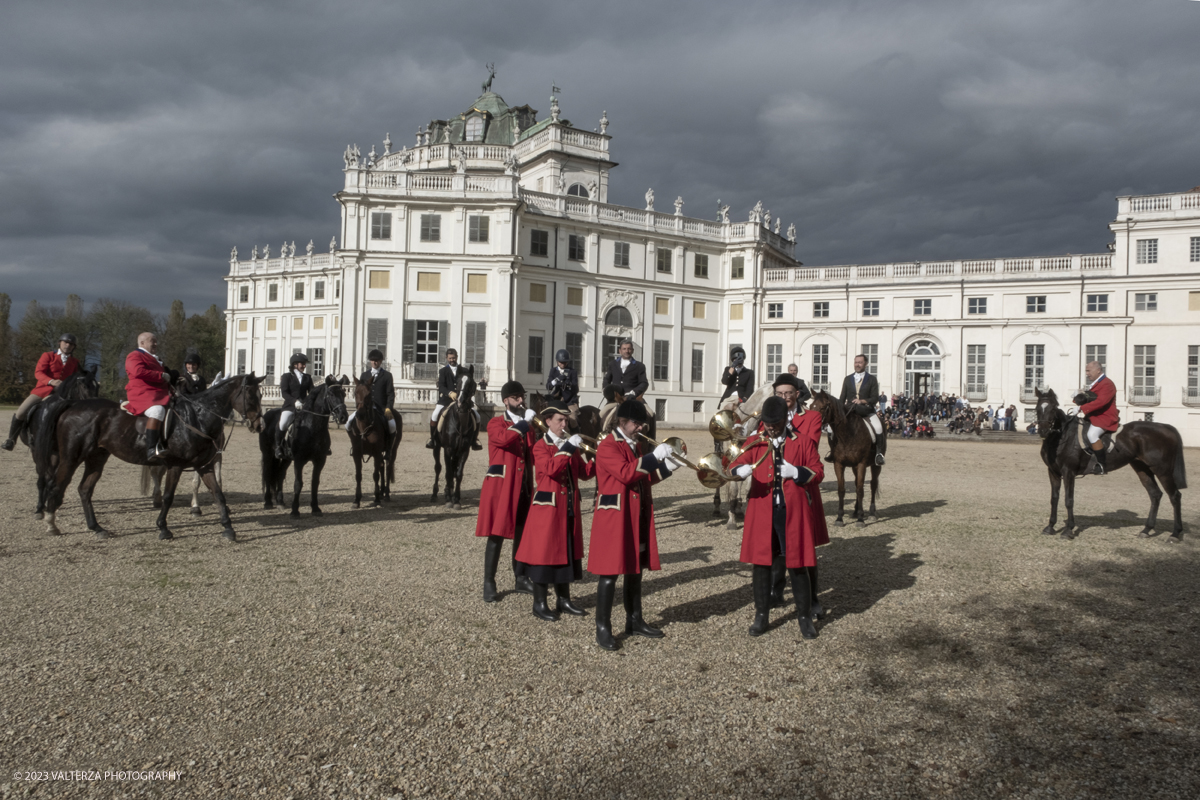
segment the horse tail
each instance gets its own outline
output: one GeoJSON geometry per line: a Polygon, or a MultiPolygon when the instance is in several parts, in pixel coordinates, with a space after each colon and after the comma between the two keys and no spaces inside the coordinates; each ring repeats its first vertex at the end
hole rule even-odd
{"type": "Polygon", "coordinates": [[[143,497],[150,495],[152,490],[152,476],[150,466],[143,465],[141,469],[140,478],[140,492],[143,497]]]}
{"type": "Polygon", "coordinates": [[[62,413],[69,407],[70,403],[60,397],[52,396],[40,403],[40,418],[34,438],[34,452],[35,464],[38,469],[48,469],[58,451],[57,432],[57,424],[62,413]]]}
{"type": "Polygon", "coordinates": [[[1177,429],[1173,427],[1171,428],[1176,444],[1176,449],[1174,463],[1174,473],[1173,477],[1177,489],[1181,490],[1187,488],[1186,471],[1185,465],[1183,444],[1181,435],[1177,429]]]}

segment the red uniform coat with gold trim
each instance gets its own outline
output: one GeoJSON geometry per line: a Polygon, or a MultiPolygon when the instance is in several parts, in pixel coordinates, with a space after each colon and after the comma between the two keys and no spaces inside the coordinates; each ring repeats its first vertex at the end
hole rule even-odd
{"type": "Polygon", "coordinates": [[[595,471],[597,482],[597,503],[593,518],[587,570],[595,575],[638,574],[644,568],[660,570],[654,523],[651,486],[671,475],[669,468],[650,454],[635,453],[616,431],[600,441],[595,460],[595,471]],[[640,552],[642,509],[643,500],[648,506],[648,549],[644,561],[640,552]]]}
{"type": "Polygon", "coordinates": [[[65,364],[57,352],[45,352],[39,359],[35,368],[35,375],[38,383],[30,393],[44,399],[52,393],[55,387],[49,384],[50,380],[63,380],[78,371],[80,367],[78,360],[73,356],[68,356],[65,364]]]}
{"type": "MultiPolygon", "coordinates": [[[[809,495],[814,512],[813,529],[814,546],[821,546],[829,543],[830,539],[820,488],[820,478],[804,485],[804,489],[809,495]]],[[[807,409],[792,415],[791,424],[799,436],[809,438],[819,453],[819,445],[822,432],[822,419],[819,413],[811,409],[807,409]]]]}
{"type": "Polygon", "coordinates": [[[573,551],[577,558],[583,558],[582,513],[578,482],[595,477],[595,461],[586,461],[578,454],[562,450],[543,439],[532,447],[537,480],[532,502],[516,558],[523,563],[533,565],[560,566],[568,563],[567,534],[574,537],[573,551]],[[573,503],[573,529],[568,533],[568,503],[573,503]]]}
{"type": "Polygon", "coordinates": [[[1115,384],[1105,375],[1089,389],[1097,395],[1096,400],[1081,405],[1079,411],[1086,414],[1090,423],[1106,431],[1116,431],[1119,426],[1119,412],[1115,403],[1115,384]]]}
{"type": "Polygon", "coordinates": [[[148,408],[155,405],[166,405],[170,398],[170,381],[164,378],[165,367],[152,355],[138,348],[128,354],[125,364],[125,370],[129,380],[126,387],[128,401],[125,407],[134,415],[142,414],[148,408]]]}
{"type": "MultiPolygon", "coordinates": [[[[747,499],[741,558],[741,562],[768,567],[772,562],[774,470],[774,453],[770,452],[755,469],[750,478],[751,484],[747,499]]],[[[816,518],[819,509],[815,508],[805,487],[792,479],[784,479],[782,485],[786,514],[785,533],[786,567],[793,568],[816,566],[815,544],[816,518]]],[[[809,483],[819,485],[824,476],[823,466],[811,437],[797,435],[794,431],[788,434],[783,446],[783,459],[796,467],[806,467],[814,473],[809,483]]],[[[760,443],[751,447],[732,462],[730,470],[742,465],[753,465],[764,454],[764,449],[773,450],[768,444],[760,443]]]]}
{"type": "Polygon", "coordinates": [[[523,483],[526,473],[532,470],[531,449],[535,440],[531,431],[521,433],[507,413],[490,419],[487,426],[489,466],[482,486],[476,536],[499,536],[509,540],[515,538],[523,483]]]}

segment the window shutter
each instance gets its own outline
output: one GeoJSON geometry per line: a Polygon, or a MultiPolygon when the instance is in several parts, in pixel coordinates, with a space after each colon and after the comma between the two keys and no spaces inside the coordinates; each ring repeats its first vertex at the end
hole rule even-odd
{"type": "Polygon", "coordinates": [[[444,363],[446,358],[446,351],[449,345],[449,321],[438,321],[438,364],[444,363]]]}
{"type": "Polygon", "coordinates": [[[404,320],[403,325],[402,363],[413,363],[415,359],[416,320],[404,320]]]}

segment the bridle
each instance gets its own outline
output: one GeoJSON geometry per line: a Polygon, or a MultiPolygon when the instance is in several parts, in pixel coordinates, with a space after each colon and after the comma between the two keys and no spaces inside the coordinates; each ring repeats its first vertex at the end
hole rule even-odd
{"type": "MultiPolygon", "coordinates": [[[[228,447],[232,439],[232,431],[227,437],[224,432],[226,425],[236,422],[237,411],[234,407],[235,403],[234,398],[240,396],[244,411],[247,407],[248,375],[243,375],[236,390],[229,395],[229,401],[231,408],[230,414],[227,418],[216,411],[186,395],[177,393],[176,398],[184,402],[197,411],[198,418],[202,419],[204,414],[213,416],[221,421],[219,439],[193,426],[184,419],[176,406],[171,406],[171,411],[183,426],[194,433],[216,444],[216,450],[213,456],[203,467],[214,462],[228,447]]],[[[249,424],[251,420],[248,413],[242,414],[249,424]]]]}

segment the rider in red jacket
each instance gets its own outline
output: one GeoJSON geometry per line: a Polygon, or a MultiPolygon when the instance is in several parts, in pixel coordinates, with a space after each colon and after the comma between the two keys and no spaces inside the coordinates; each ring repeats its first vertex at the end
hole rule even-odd
{"type": "Polygon", "coordinates": [[[1089,381],[1088,390],[1096,395],[1095,400],[1080,405],[1080,412],[1084,414],[1088,422],[1087,437],[1094,459],[1093,474],[1100,475],[1106,474],[1106,451],[1100,437],[1105,431],[1114,432],[1119,426],[1119,412],[1115,403],[1116,388],[1112,381],[1104,374],[1103,367],[1098,361],[1091,361],[1085,367],[1085,374],[1089,381]]]}
{"type": "Polygon", "coordinates": [[[37,384],[28,397],[21,404],[12,420],[8,439],[0,444],[0,448],[11,451],[24,428],[34,407],[51,394],[62,381],[79,370],[80,366],[78,361],[72,354],[76,344],[76,336],[65,332],[60,338],[58,351],[44,353],[38,360],[35,370],[37,384]]]}
{"type": "Polygon", "coordinates": [[[156,335],[150,332],[144,332],[138,336],[138,348],[127,355],[125,366],[128,382],[126,388],[127,399],[126,408],[132,415],[146,415],[146,431],[147,461],[154,464],[167,450],[160,445],[161,428],[166,418],[166,408],[171,396],[171,387],[177,375],[163,365],[155,354],[158,342],[156,335]]]}

